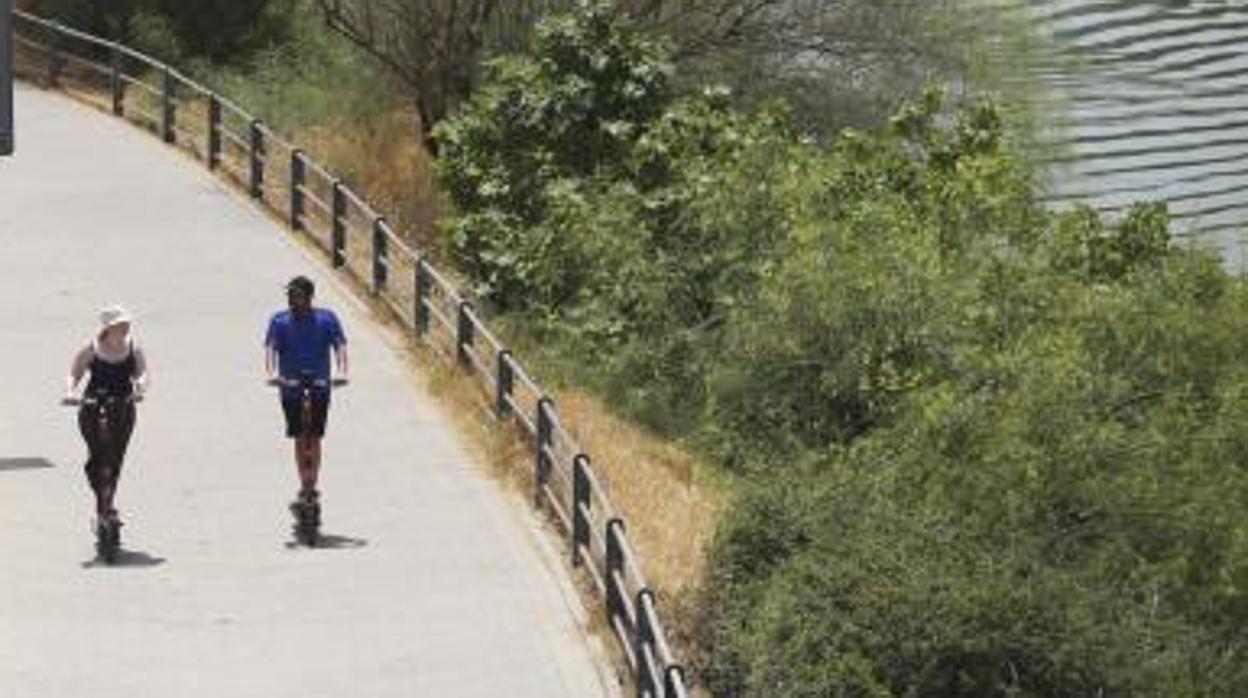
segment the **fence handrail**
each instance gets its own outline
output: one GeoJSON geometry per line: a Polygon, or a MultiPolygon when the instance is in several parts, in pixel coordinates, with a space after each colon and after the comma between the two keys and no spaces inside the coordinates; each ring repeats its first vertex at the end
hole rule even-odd
{"type": "MultiPolygon", "coordinates": [[[[603,594],[608,626],[619,639],[621,652],[634,675],[638,696],[681,698],[687,695],[683,668],[677,661],[659,618],[654,595],[645,582],[638,557],[627,537],[624,520],[617,514],[589,459],[556,412],[555,404],[466,299],[470,298],[429,262],[427,255],[409,245],[373,206],[327,169],[237,104],[160,61],[131,48],[20,10],[13,10],[14,18],[111,52],[111,66],[91,61],[91,68],[108,74],[114,114],[125,118],[131,110],[157,125],[166,142],[186,148],[213,169],[222,169],[264,205],[289,218],[290,226],[322,242],[311,225],[328,225],[324,233],[331,241],[325,249],[335,267],[341,266],[365,284],[412,329],[417,339],[438,347],[449,341],[454,349],[441,354],[462,364],[492,399],[499,422],[517,424],[533,442],[535,504],[546,505],[570,537],[571,565],[584,569],[597,593],[603,594]],[[202,152],[179,121],[179,84],[208,99],[207,148],[202,152]],[[149,85],[141,75],[127,75],[122,55],[138,61],[162,74],[161,84],[149,85]],[[161,103],[146,110],[126,103],[125,87],[133,83],[161,103]],[[308,192],[304,182],[309,170],[329,184],[332,200],[327,202],[308,192]],[[362,269],[351,266],[355,245],[350,233],[367,236],[364,247],[370,265],[362,269]],[[398,296],[402,282],[393,276],[402,261],[411,266],[412,298],[398,296]],[[247,152],[239,165],[223,157],[222,138],[247,152]],[[276,201],[270,176],[287,175],[286,201],[276,201]],[[223,109],[248,126],[242,136],[225,127],[223,109]],[[329,213],[323,217],[306,215],[305,197],[329,213]],[[531,406],[514,393],[517,381],[533,399],[531,406]],[[349,221],[351,208],[363,215],[364,226],[349,221]],[[479,337],[490,350],[486,357],[474,348],[479,337]],[[272,145],[291,156],[281,158],[270,152],[272,145]],[[556,486],[570,484],[565,500],[556,486]]],[[[68,50],[62,41],[51,47],[23,37],[23,45],[48,52],[47,82],[57,85],[68,50]]]]}

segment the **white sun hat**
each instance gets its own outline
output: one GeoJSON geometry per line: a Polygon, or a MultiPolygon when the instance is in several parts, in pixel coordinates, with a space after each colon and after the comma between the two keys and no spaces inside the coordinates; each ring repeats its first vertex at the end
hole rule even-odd
{"type": "Polygon", "coordinates": [[[100,326],[99,331],[102,332],[116,325],[132,323],[133,317],[122,305],[113,305],[100,310],[99,317],[100,326]]]}

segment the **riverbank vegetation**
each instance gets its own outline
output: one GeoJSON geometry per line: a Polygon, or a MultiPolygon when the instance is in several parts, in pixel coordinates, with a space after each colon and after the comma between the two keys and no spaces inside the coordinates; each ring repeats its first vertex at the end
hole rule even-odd
{"type": "Polygon", "coordinates": [[[1171,244],[1165,207],[1143,204],[1111,222],[1082,207],[1059,215],[1046,210],[997,108],[987,102],[952,107],[933,90],[901,110],[880,130],[845,131],[825,146],[804,136],[781,107],[739,112],[721,92],[679,93],[663,49],[600,9],[542,25],[534,57],[501,61],[458,115],[440,127],[443,179],[456,211],[446,225],[460,263],[497,307],[539,325],[559,364],[650,428],[687,442],[733,480],[736,496],[711,549],[699,625],[700,675],[715,696],[787,696],[1232,696],[1245,679],[1248,525],[1239,513],[1248,494],[1245,442],[1238,428],[1248,407],[1243,282],[1223,271],[1214,252],[1171,244]]]}

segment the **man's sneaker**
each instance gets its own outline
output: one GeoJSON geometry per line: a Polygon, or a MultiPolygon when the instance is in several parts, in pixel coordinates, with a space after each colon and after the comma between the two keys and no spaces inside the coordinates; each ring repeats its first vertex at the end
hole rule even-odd
{"type": "Polygon", "coordinates": [[[318,498],[314,492],[308,496],[303,494],[290,505],[290,509],[295,520],[293,530],[297,540],[306,545],[315,546],[318,538],[318,532],[320,524],[320,507],[318,498]]]}
{"type": "Polygon", "coordinates": [[[105,512],[97,513],[96,523],[98,527],[120,529],[123,524],[116,509],[111,509],[105,512]]]}
{"type": "Polygon", "coordinates": [[[309,497],[307,494],[301,493],[299,497],[289,505],[289,509],[296,519],[302,521],[306,517],[319,524],[320,505],[319,502],[319,496],[314,491],[309,497]]]}

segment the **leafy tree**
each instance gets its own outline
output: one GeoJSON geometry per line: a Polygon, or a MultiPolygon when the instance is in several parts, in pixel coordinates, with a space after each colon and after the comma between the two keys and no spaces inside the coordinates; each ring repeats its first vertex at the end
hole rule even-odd
{"type": "Polygon", "coordinates": [[[454,204],[464,214],[451,223],[452,244],[462,263],[476,276],[486,294],[499,305],[538,303],[571,293],[567,284],[534,268],[554,245],[563,249],[563,241],[550,238],[550,231],[530,229],[551,209],[552,189],[559,180],[594,176],[602,167],[618,167],[639,133],[670,102],[669,71],[658,46],[626,28],[622,20],[603,5],[593,5],[574,17],[551,18],[539,27],[535,41],[537,58],[510,58],[491,64],[492,79],[455,119],[438,127],[434,134],[443,146],[440,175],[454,204]]]}

